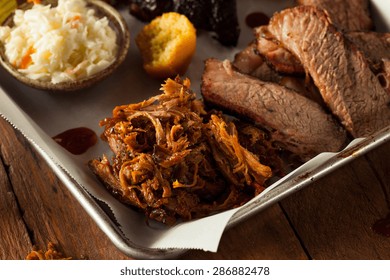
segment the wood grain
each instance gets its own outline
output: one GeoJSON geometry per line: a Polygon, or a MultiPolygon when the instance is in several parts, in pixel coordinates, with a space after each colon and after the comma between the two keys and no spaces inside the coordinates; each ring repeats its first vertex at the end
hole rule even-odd
{"type": "Polygon", "coordinates": [[[0,173],[2,181],[8,176],[9,180],[8,186],[1,183],[1,194],[9,190],[9,197],[17,198],[18,205],[2,207],[2,213],[10,216],[10,220],[6,225],[1,224],[2,237],[0,241],[1,259],[24,259],[28,252],[32,250],[32,244],[44,250],[49,242],[53,242],[64,255],[76,259],[127,259],[128,257],[121,253],[117,249],[100,230],[62,183],[58,179],[47,165],[20,133],[16,131],[4,120],[0,120],[0,130],[3,136],[0,140],[2,151],[3,170],[6,165],[9,174],[4,176],[4,172],[0,173]],[[9,232],[15,228],[14,221],[20,221],[18,235],[9,232]],[[18,254],[13,253],[14,249],[18,254]],[[23,244],[19,244],[24,240],[23,244]]]}
{"type": "Polygon", "coordinates": [[[24,259],[23,251],[26,252],[31,248],[31,243],[18,204],[8,177],[7,170],[10,168],[4,163],[3,156],[4,145],[0,145],[1,150],[0,151],[1,160],[0,169],[0,216],[1,218],[0,235],[1,244],[0,249],[0,259],[24,259]]]}
{"type": "Polygon", "coordinates": [[[388,179],[382,184],[377,175],[382,174],[380,178],[388,178],[389,166],[388,161],[390,154],[389,144],[385,144],[367,156],[372,160],[363,157],[359,158],[348,165],[336,171],[328,176],[286,199],[281,203],[306,249],[310,253],[310,257],[314,259],[390,259],[390,239],[379,235],[373,232],[372,226],[379,218],[384,218],[389,211],[388,203],[382,188],[389,190],[388,179]],[[371,162],[376,162],[375,166],[371,166],[371,162]]]}
{"type": "Polygon", "coordinates": [[[278,205],[274,205],[269,208],[234,227],[223,234],[218,252],[214,253],[201,251],[191,251],[182,258],[187,259],[265,259],[306,259],[308,258],[301,246],[298,239],[295,235],[286,218],[278,205]]]}

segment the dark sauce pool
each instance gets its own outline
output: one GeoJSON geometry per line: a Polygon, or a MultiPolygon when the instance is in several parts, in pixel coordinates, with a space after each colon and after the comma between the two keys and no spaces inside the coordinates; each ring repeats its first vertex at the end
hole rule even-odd
{"type": "Polygon", "coordinates": [[[82,154],[97,143],[98,138],[95,132],[89,128],[83,127],[79,127],[77,128],[69,129],[53,137],[52,138],[60,145],[68,151],[73,154],[78,155],[82,154]]]}
{"type": "Polygon", "coordinates": [[[372,229],[374,232],[378,234],[386,237],[390,237],[390,213],[388,216],[383,219],[381,219],[377,221],[373,224],[372,229]]]}

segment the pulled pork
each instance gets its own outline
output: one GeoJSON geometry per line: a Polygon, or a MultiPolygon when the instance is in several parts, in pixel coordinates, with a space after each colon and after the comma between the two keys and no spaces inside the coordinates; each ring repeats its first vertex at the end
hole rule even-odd
{"type": "Polygon", "coordinates": [[[153,219],[172,226],[178,219],[187,220],[202,217],[241,205],[262,191],[268,178],[272,175],[271,168],[260,163],[258,157],[240,145],[237,129],[233,122],[228,122],[220,112],[206,112],[203,104],[190,89],[190,80],[168,79],[161,89],[163,93],[136,104],[117,106],[113,111],[113,116],[100,121],[100,125],[105,127],[102,137],[109,145],[114,154],[112,162],[105,155],[100,159],[94,159],[89,162],[89,167],[111,192],[123,202],[143,211],[149,219],[153,219]]]}

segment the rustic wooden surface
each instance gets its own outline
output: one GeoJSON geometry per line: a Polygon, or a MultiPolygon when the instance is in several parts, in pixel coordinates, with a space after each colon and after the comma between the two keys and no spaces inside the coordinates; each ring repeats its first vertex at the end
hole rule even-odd
{"type": "MultiPolygon", "coordinates": [[[[390,239],[374,233],[371,227],[377,220],[386,216],[389,211],[390,175],[390,143],[387,143],[291,196],[224,233],[217,253],[192,250],[180,257],[184,259],[390,259],[390,239]]],[[[109,239],[104,235],[47,165],[26,140],[5,121],[0,118],[0,259],[24,259],[34,246],[44,250],[49,242],[53,242],[64,255],[77,259],[130,259],[111,243],[109,239]]]]}

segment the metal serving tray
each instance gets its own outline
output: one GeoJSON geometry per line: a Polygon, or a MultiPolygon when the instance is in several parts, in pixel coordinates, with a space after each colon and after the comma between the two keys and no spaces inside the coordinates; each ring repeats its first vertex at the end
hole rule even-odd
{"type": "MultiPolygon", "coordinates": [[[[121,251],[132,257],[142,259],[152,259],[175,258],[188,249],[158,249],[142,246],[125,234],[111,210],[116,201],[102,202],[98,197],[100,189],[86,186],[95,184],[94,178],[84,165],[88,160],[99,156],[107,151],[105,144],[100,143],[83,155],[75,157],[69,155],[55,144],[51,137],[64,130],[82,125],[90,127],[100,134],[102,129],[98,127],[98,121],[111,113],[112,108],[116,105],[140,101],[157,92],[160,82],[150,80],[142,71],[141,62],[134,41],[124,65],[112,77],[91,89],[76,93],[61,93],[41,92],[22,85],[10,78],[8,74],[0,69],[0,115],[22,133],[32,144],[100,228],[121,251]],[[80,184],[75,178],[81,178],[85,184],[80,184]],[[128,90],[130,84],[132,89],[128,90]]],[[[363,139],[356,139],[344,150],[339,153],[321,153],[319,163],[308,167],[303,166],[300,172],[295,171],[280,180],[278,186],[267,191],[256,201],[246,204],[231,217],[226,228],[232,227],[269,206],[311,184],[315,181],[345,164],[390,140],[390,126],[374,135],[363,139]]],[[[204,57],[208,55],[220,58],[230,58],[250,41],[251,31],[242,25],[242,35],[237,49],[223,48],[207,34],[200,34],[197,53],[188,73],[193,85],[198,86],[204,57]]],[[[273,11],[287,7],[291,1],[255,0],[240,1],[239,14],[242,21],[245,14],[254,11],[262,11],[271,15],[273,11]]],[[[385,30],[390,30],[390,20],[384,12],[390,10],[390,4],[380,0],[372,0],[378,26],[385,30]]],[[[133,39],[142,25],[130,16],[126,9],[123,14],[130,28],[133,39]]]]}

